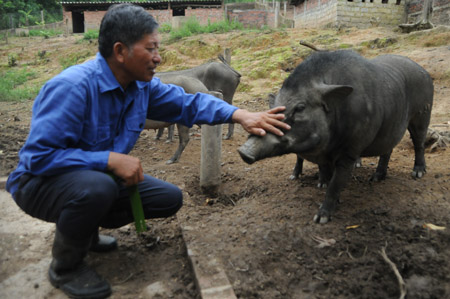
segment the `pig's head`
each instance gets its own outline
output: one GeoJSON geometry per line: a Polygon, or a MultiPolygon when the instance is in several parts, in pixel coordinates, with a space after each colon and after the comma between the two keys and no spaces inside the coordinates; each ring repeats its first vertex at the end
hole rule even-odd
{"type": "Polygon", "coordinates": [[[295,153],[300,154],[306,157],[311,156],[316,156],[326,149],[330,139],[331,127],[334,121],[337,105],[352,92],[353,88],[345,85],[330,85],[322,83],[296,84],[288,79],[283,84],[283,86],[275,97],[269,100],[271,107],[281,106],[285,106],[285,122],[291,126],[290,130],[284,131],[284,136],[279,136],[269,133],[262,137],[254,135],[249,136],[248,140],[238,150],[241,157],[245,162],[250,164],[256,161],[266,158],[291,153],[295,153]]]}

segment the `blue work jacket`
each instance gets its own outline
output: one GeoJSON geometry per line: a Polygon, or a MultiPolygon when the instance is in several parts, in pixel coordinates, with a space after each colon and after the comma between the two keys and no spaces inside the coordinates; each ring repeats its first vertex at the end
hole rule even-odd
{"type": "Polygon", "coordinates": [[[149,82],[134,81],[124,90],[116,79],[104,58],[98,53],[95,59],[69,68],[47,82],[43,87],[34,102],[29,136],[19,153],[19,162],[17,168],[9,175],[6,188],[13,195],[17,191],[19,178],[24,174],[50,176],[76,170],[93,170],[106,171],[110,151],[127,154],[131,151],[144,127],[146,118],[182,124],[189,127],[195,124],[215,124],[231,122],[232,113],[238,108],[210,95],[199,93],[194,95],[186,94],[181,87],[162,83],[156,76],[149,82]]]}

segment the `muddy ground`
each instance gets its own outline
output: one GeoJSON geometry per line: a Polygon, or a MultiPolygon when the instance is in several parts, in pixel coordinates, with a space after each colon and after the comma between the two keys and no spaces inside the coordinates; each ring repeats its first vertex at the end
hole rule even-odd
{"type": "MultiPolygon", "coordinates": [[[[220,260],[238,298],[398,298],[401,294],[398,277],[405,281],[408,298],[450,298],[450,151],[448,147],[428,148],[426,153],[427,173],[422,179],[412,179],[410,175],[414,160],[412,144],[407,134],[393,152],[386,181],[376,183],[367,181],[376,168],[377,158],[364,158],[362,167],[354,170],[352,178],[341,195],[341,203],[331,222],[324,225],[314,224],[312,219],[324,197],[325,190],[317,188],[317,167],[306,161],[302,177],[296,181],[288,179],[295,163],[295,154],[272,158],[248,165],[241,160],[236,150],[248,137],[241,127],[236,127],[234,138],[222,142],[222,184],[219,196],[213,199],[203,195],[199,187],[200,145],[201,129],[195,126],[191,131],[191,140],[178,163],[170,165],[165,163],[175,151],[177,144],[154,139],[156,131],[144,131],[131,154],[140,158],[147,173],[180,186],[185,193],[185,204],[177,217],[147,222],[151,231],[138,238],[132,225],[116,230],[103,230],[119,239],[119,251],[107,254],[90,254],[88,259],[113,285],[113,298],[137,298],[147,285],[161,280],[170,291],[166,295],[175,298],[199,298],[191,267],[187,258],[178,219],[195,224],[194,239],[203,246],[203,254],[213,254],[220,260]],[[386,251],[387,259],[382,257],[381,250],[386,251]],[[436,230],[432,225],[446,228],[436,230]]],[[[360,52],[369,57],[383,53],[394,53],[408,56],[426,68],[434,79],[435,97],[430,128],[441,132],[450,130],[450,37],[448,28],[431,31],[412,39],[391,29],[374,28],[365,30],[350,29],[338,33],[338,42],[360,47],[362,42],[390,38],[397,39],[396,47],[372,45],[360,52]],[[448,42],[434,45],[419,44],[417,40],[429,38],[436,40],[444,35],[448,42]]],[[[1,264],[0,281],[4,281],[28,265],[50,257],[53,228],[41,221],[27,216],[17,208],[3,209],[2,219],[19,223],[0,232],[1,264]]],[[[27,136],[32,106],[32,99],[19,102],[0,102],[0,175],[5,176],[12,171],[17,162],[17,153],[27,136]]],[[[255,111],[267,109],[265,95],[280,88],[280,80],[246,78],[245,70],[239,69],[243,75],[241,85],[254,87],[249,91],[242,89],[235,95],[235,105],[255,111]]],[[[206,44],[220,45],[220,49],[241,38],[248,40],[267,34],[276,42],[276,31],[220,34],[199,37],[206,44]]],[[[53,37],[45,44],[57,57],[57,48],[69,43],[75,51],[79,45],[74,42],[78,37],[53,37]]],[[[328,36],[331,32],[287,30],[287,39],[298,40],[305,36],[328,36]]],[[[43,45],[30,39],[27,46],[20,46],[15,50],[36,52],[43,45]]],[[[193,66],[207,60],[194,59],[178,54],[184,65],[193,66]]],[[[15,49],[10,45],[0,47],[1,64],[5,64],[5,53],[15,49]]],[[[30,280],[28,287],[30,297],[40,285],[30,280]]],[[[316,45],[325,48],[337,47],[336,43],[321,44],[323,39],[317,38],[316,45]]],[[[57,66],[48,63],[48,77],[57,72],[57,66]]],[[[179,42],[166,45],[166,50],[180,48],[179,42]]],[[[58,290],[52,290],[48,298],[61,296],[58,290]]],[[[231,61],[243,59],[236,54],[231,61]]],[[[35,275],[47,275],[43,269],[35,275]]],[[[298,63],[300,58],[296,56],[292,63],[298,63]]]]}

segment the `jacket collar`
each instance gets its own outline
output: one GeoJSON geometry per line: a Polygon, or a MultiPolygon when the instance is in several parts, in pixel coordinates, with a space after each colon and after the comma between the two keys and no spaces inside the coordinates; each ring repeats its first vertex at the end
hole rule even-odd
{"type": "MultiPolygon", "coordinates": [[[[112,72],[105,58],[98,52],[95,59],[96,63],[98,66],[97,70],[99,81],[100,93],[104,93],[111,90],[120,89],[123,93],[124,91],[112,72]]],[[[134,88],[142,89],[149,82],[135,81],[131,83],[129,90],[132,90],[134,86],[134,88]]]]}

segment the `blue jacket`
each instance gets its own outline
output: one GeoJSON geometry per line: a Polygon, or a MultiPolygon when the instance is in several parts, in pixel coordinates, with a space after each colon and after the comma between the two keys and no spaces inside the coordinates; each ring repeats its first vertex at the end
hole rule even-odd
{"type": "Polygon", "coordinates": [[[130,152],[144,127],[145,118],[183,124],[190,127],[196,124],[214,124],[231,122],[231,116],[237,108],[211,95],[198,93],[194,95],[186,94],[181,87],[163,84],[156,76],[149,82],[135,81],[124,91],[114,76],[105,59],[98,53],[95,59],[69,68],[47,82],[41,90],[34,103],[29,136],[19,153],[19,162],[17,168],[9,175],[6,188],[13,195],[17,191],[19,178],[24,174],[51,176],[75,170],[94,170],[105,171],[110,151],[126,154],[130,152]]]}

